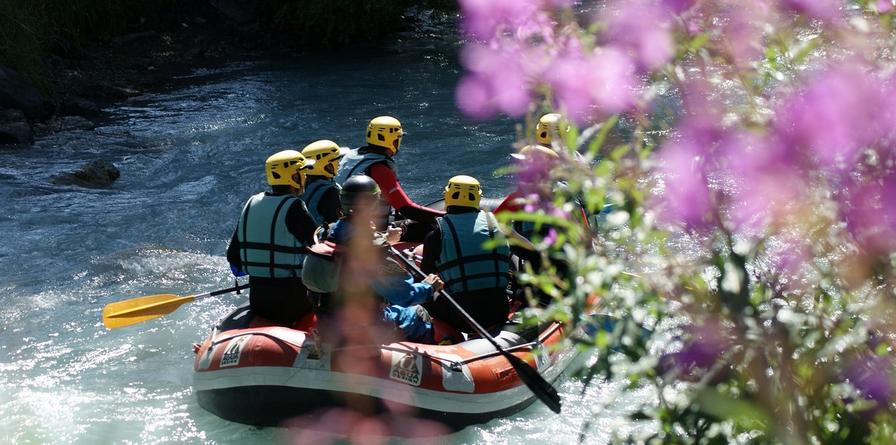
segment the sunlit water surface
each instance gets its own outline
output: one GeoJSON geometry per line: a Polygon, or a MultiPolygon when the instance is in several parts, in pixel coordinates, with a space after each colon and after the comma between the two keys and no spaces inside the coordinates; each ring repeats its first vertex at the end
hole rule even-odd
{"type": "MultiPolygon", "coordinates": [[[[241,443],[290,439],[285,429],[251,427],[222,420],[198,407],[192,388],[192,344],[202,340],[217,319],[247,300],[245,295],[225,295],[194,302],[163,318],[111,332],[101,324],[101,308],[110,302],[155,293],[191,294],[232,285],[224,253],[244,199],[264,188],[263,161],[274,151],[328,137],[345,146],[361,146],[367,120],[382,113],[399,117],[408,132],[396,161],[404,187],[418,203],[438,199],[444,183],[455,173],[479,177],[487,197],[500,197],[510,185],[493,171],[507,163],[516,123],[505,119],[479,125],[464,119],[454,110],[453,88],[459,75],[453,49],[409,48],[375,54],[241,62],[192,74],[176,90],[136,97],[109,110],[112,117],[95,130],[58,133],[37,142],[32,150],[0,152],[0,234],[0,271],[0,442],[25,443],[241,443]],[[51,185],[50,177],[96,158],[111,159],[122,171],[121,179],[107,190],[51,185]]],[[[559,386],[565,402],[562,417],[537,404],[514,416],[471,427],[438,440],[445,443],[574,443],[590,420],[584,443],[605,443],[613,436],[642,428],[625,417],[651,398],[646,392],[621,396],[621,383],[594,383],[583,392],[582,382],[570,379],[559,386]]]]}

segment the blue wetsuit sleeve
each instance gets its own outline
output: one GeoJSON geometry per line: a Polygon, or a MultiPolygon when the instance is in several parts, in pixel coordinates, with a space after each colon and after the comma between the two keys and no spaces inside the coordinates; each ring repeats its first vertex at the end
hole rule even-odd
{"type": "Polygon", "coordinates": [[[406,307],[432,300],[432,286],[425,283],[414,283],[411,277],[404,279],[397,277],[390,277],[392,278],[373,280],[372,287],[376,294],[381,296],[391,304],[406,307]]]}

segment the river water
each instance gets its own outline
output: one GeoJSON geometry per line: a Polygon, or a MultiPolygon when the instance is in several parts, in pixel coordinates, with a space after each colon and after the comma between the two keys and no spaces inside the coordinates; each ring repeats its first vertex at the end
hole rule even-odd
{"type": "MultiPolygon", "coordinates": [[[[192,392],[192,343],[202,341],[215,321],[246,300],[246,295],[224,295],[192,303],[163,318],[115,331],[106,330],[100,320],[104,304],[153,293],[192,294],[232,285],[224,253],[244,199],[264,188],[263,161],[271,152],[328,137],[345,146],[361,146],[367,120],[382,113],[399,117],[408,133],[396,158],[402,183],[412,198],[421,203],[437,199],[448,177],[465,173],[481,179],[486,197],[501,197],[510,184],[493,172],[508,162],[517,123],[504,119],[481,124],[467,121],[454,110],[453,89],[459,74],[454,48],[417,47],[362,54],[243,61],[212,70],[200,70],[179,81],[177,89],[133,98],[108,110],[111,117],[94,130],[57,133],[38,141],[32,150],[0,152],[0,271],[0,443],[226,443],[267,442],[296,439],[291,431],[275,428],[256,428],[222,420],[200,408],[192,392]],[[123,175],[110,189],[93,189],[51,185],[50,177],[96,158],[112,160],[123,175]]],[[[437,441],[444,443],[573,443],[587,421],[591,421],[584,443],[601,443],[644,426],[630,423],[625,416],[651,399],[647,392],[620,396],[622,383],[600,382],[584,390],[580,380],[560,383],[565,408],[561,417],[537,403],[518,415],[467,428],[437,441]]]]}

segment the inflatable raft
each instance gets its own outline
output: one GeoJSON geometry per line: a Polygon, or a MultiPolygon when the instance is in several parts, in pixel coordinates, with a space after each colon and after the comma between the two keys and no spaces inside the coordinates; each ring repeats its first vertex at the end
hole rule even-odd
{"type": "MultiPolygon", "coordinates": [[[[251,425],[277,425],[288,419],[318,410],[342,405],[346,399],[367,399],[379,409],[414,413],[418,417],[434,419],[456,429],[512,414],[525,408],[536,400],[531,391],[523,384],[510,364],[484,339],[473,339],[453,345],[432,345],[403,342],[328,350],[317,345],[312,330],[314,320],[305,320],[305,327],[290,328],[274,325],[253,316],[245,305],[236,310],[216,325],[209,338],[197,347],[194,368],[194,387],[201,407],[225,419],[251,425]],[[338,354],[352,354],[374,365],[347,369],[339,365],[347,360],[332,360],[338,354]]],[[[564,336],[561,324],[552,323],[537,328],[515,329],[510,324],[494,336],[500,345],[537,369],[546,380],[553,382],[565,373],[576,370],[586,358],[579,348],[561,347],[564,336]]]]}

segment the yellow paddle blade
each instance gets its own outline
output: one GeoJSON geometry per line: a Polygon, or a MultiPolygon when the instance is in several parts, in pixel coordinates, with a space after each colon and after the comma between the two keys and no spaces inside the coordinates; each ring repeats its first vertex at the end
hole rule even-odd
{"type": "Polygon", "coordinates": [[[172,294],[157,294],[111,303],[105,306],[102,315],[104,324],[109,330],[139,323],[166,315],[174,311],[183,304],[193,301],[196,296],[180,296],[172,294]]]}

